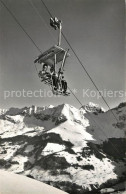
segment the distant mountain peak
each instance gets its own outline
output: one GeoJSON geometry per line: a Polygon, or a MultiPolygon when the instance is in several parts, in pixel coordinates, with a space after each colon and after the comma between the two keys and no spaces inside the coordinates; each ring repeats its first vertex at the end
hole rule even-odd
{"type": "Polygon", "coordinates": [[[5,113],[9,110],[7,109],[0,109],[0,115],[6,114],[5,113]]]}
{"type": "Polygon", "coordinates": [[[47,109],[50,109],[54,107],[53,105],[44,106],[40,107],[38,107],[34,105],[33,105],[29,107],[18,108],[16,107],[12,107],[8,109],[0,109],[0,115],[4,115],[5,114],[13,116],[15,115],[19,115],[26,114],[30,115],[34,114],[39,113],[47,109]]]}
{"type": "Polygon", "coordinates": [[[104,109],[97,104],[96,104],[92,102],[87,103],[89,104],[83,105],[80,109],[82,110],[83,109],[88,112],[96,114],[100,113],[104,113],[106,111],[104,109]]]}
{"type": "Polygon", "coordinates": [[[118,107],[119,108],[121,108],[126,107],[126,102],[123,102],[119,104],[118,107]]]}

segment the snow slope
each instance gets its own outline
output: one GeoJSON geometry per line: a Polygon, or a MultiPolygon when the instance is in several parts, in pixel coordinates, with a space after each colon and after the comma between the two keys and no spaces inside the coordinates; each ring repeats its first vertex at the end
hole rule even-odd
{"type": "Polygon", "coordinates": [[[61,191],[53,187],[40,182],[26,177],[25,176],[17,175],[13,173],[1,170],[0,171],[0,193],[3,194],[32,194],[51,194],[65,194],[66,192],[61,191]]]}

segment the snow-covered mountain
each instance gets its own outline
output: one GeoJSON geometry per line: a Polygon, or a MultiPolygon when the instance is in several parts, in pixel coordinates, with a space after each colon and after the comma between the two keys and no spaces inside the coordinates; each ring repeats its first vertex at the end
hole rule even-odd
{"type": "Polygon", "coordinates": [[[104,110],[97,105],[91,104],[81,107],[79,110],[72,106],[67,104],[63,104],[55,107],[51,106],[47,107],[36,107],[36,106],[21,108],[23,109],[12,108],[10,109],[0,116],[0,145],[1,143],[0,152],[0,168],[22,174],[40,181],[47,183],[63,190],[69,193],[75,194],[88,193],[105,193],[106,191],[104,188],[110,187],[112,193],[120,187],[116,184],[123,184],[126,177],[125,151],[126,151],[125,133],[126,125],[126,103],[121,103],[119,106],[112,110],[117,118],[117,121],[111,112],[111,111],[104,112],[104,110]]]}
{"type": "Polygon", "coordinates": [[[0,115],[6,114],[5,113],[9,110],[7,109],[0,109],[0,115]]]}
{"type": "Polygon", "coordinates": [[[89,102],[89,103],[85,105],[80,108],[82,111],[82,109],[86,110],[86,111],[91,113],[91,112],[95,114],[101,113],[105,112],[105,110],[97,104],[95,104],[91,102],[89,102]]]}

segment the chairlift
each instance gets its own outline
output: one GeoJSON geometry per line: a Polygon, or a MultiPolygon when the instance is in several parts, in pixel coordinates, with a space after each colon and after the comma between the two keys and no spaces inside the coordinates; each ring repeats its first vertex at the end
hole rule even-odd
{"type": "Polygon", "coordinates": [[[62,25],[62,21],[57,19],[55,16],[54,18],[50,18],[50,26],[54,28],[55,30],[59,30],[58,40],[58,44],[53,46],[38,56],[37,59],[35,59],[34,63],[37,63],[42,65],[42,71],[39,71],[38,75],[42,83],[49,85],[51,87],[53,94],[60,95],[64,95],[66,96],[70,94],[67,90],[67,83],[65,79],[64,78],[64,68],[66,60],[66,58],[70,56],[69,51],[69,49],[66,50],[61,47],[61,35],[62,25]],[[58,72],[57,70],[58,68],[58,72]]]}

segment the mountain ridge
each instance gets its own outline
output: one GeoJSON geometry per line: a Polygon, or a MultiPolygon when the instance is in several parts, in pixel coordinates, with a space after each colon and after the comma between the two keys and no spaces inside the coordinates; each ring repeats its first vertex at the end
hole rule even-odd
{"type": "Polygon", "coordinates": [[[113,185],[121,181],[123,181],[126,176],[125,171],[125,128],[126,122],[125,118],[126,114],[126,108],[125,103],[119,106],[113,111],[116,115],[121,123],[120,126],[118,123],[112,116],[110,111],[105,112],[101,111],[89,112],[83,108],[78,109],[68,104],[62,104],[55,107],[51,106],[42,107],[36,110],[35,105],[29,108],[13,109],[9,110],[0,116],[0,146],[1,144],[0,168],[20,174],[22,174],[35,179],[52,185],[69,193],[78,193],[80,194],[84,192],[98,192],[106,187],[111,186],[115,190],[113,185]],[[33,108],[32,109],[29,114],[30,108],[33,108]]]}

